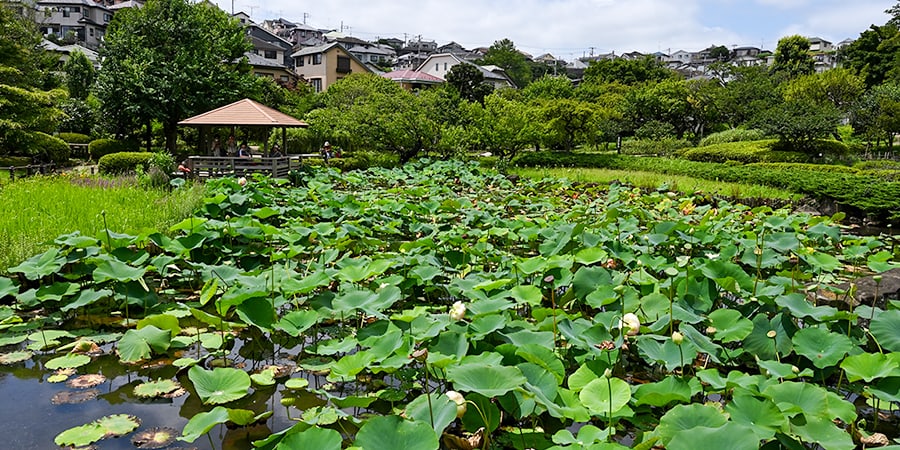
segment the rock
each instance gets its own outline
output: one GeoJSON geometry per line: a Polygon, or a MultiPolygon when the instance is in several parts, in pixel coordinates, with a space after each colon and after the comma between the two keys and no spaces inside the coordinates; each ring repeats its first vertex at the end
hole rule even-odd
{"type": "Polygon", "coordinates": [[[889,270],[880,274],[862,277],[852,281],[838,284],[834,287],[841,291],[846,292],[851,289],[851,285],[855,285],[855,293],[852,299],[846,294],[837,293],[819,288],[815,295],[819,303],[823,302],[840,309],[848,309],[851,305],[855,307],[859,305],[874,305],[884,309],[886,298],[897,298],[900,291],[900,268],[889,270]],[[881,281],[876,283],[874,276],[881,276],[881,281]]]}

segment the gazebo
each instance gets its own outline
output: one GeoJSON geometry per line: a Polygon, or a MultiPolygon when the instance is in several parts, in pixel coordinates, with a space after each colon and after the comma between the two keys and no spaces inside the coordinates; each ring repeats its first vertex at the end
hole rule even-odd
{"type": "MultiPolygon", "coordinates": [[[[242,175],[256,172],[267,173],[274,177],[285,177],[295,164],[299,164],[299,159],[287,157],[246,158],[226,157],[215,155],[206,156],[206,152],[202,149],[206,132],[213,127],[230,127],[233,135],[236,126],[266,129],[282,128],[281,148],[286,148],[286,128],[308,127],[305,122],[249,99],[244,99],[181,121],[178,125],[200,127],[200,143],[202,156],[192,156],[188,159],[192,177],[203,178],[230,175],[242,175]]],[[[268,155],[268,143],[266,139],[263,146],[263,155],[268,155]]]]}
{"type": "MultiPolygon", "coordinates": [[[[285,128],[308,127],[307,123],[276,110],[246,98],[241,100],[195,116],[184,120],[178,123],[178,125],[200,127],[200,145],[203,146],[205,131],[213,127],[230,127],[233,135],[235,127],[244,127],[261,128],[269,130],[273,128],[282,128],[281,148],[285,149],[285,128]]],[[[263,149],[264,153],[268,153],[268,142],[266,141],[263,149]]]]}

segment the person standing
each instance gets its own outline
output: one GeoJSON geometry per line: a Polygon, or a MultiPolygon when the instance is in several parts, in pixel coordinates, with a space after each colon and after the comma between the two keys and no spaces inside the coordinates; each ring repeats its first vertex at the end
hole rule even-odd
{"type": "Polygon", "coordinates": [[[213,156],[215,157],[222,156],[222,151],[218,137],[214,138],[211,144],[209,152],[209,156],[213,156]]]}

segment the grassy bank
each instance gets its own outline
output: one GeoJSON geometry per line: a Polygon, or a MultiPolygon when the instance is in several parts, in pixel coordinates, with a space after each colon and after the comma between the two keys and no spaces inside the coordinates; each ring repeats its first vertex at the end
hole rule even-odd
{"type": "Polygon", "coordinates": [[[202,203],[203,187],[199,185],[170,192],[138,187],[133,179],[109,180],[89,177],[72,179],[68,177],[53,177],[36,177],[1,185],[0,190],[0,207],[5,213],[0,216],[0,272],[48,248],[46,244],[60,235],[79,231],[84,235],[97,236],[105,232],[104,215],[110,231],[118,233],[137,233],[146,228],[164,230],[191,214],[202,203]]]}
{"type": "Polygon", "coordinates": [[[670,190],[688,193],[699,191],[709,194],[719,195],[735,199],[766,198],[786,200],[794,199],[799,195],[786,190],[765,186],[737,183],[721,182],[679,175],[672,175],[641,171],[579,168],[518,168],[513,171],[522,176],[533,178],[553,177],[558,178],[566,178],[572,181],[588,183],[606,183],[617,181],[644,188],[654,189],[664,185],[670,190]]]}

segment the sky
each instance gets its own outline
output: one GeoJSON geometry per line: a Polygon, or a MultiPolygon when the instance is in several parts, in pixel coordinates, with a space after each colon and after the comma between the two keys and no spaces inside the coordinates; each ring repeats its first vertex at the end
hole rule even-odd
{"type": "Polygon", "coordinates": [[[856,38],[872,24],[883,25],[890,18],[883,12],[897,2],[884,0],[475,0],[420,0],[416,1],[354,0],[331,0],[308,2],[292,0],[215,0],[225,11],[246,12],[256,22],[279,17],[323,29],[343,30],[345,34],[373,42],[378,38],[421,39],[442,45],[454,41],[466,48],[487,47],[496,41],[506,38],[512,40],[518,49],[537,56],[547,53],[568,61],[579,57],[612,52],[672,53],[678,50],[698,51],[712,45],[760,47],[765,50],[774,50],[780,37],[798,34],[809,37],[818,37],[837,43],[847,38],[856,38]]]}

